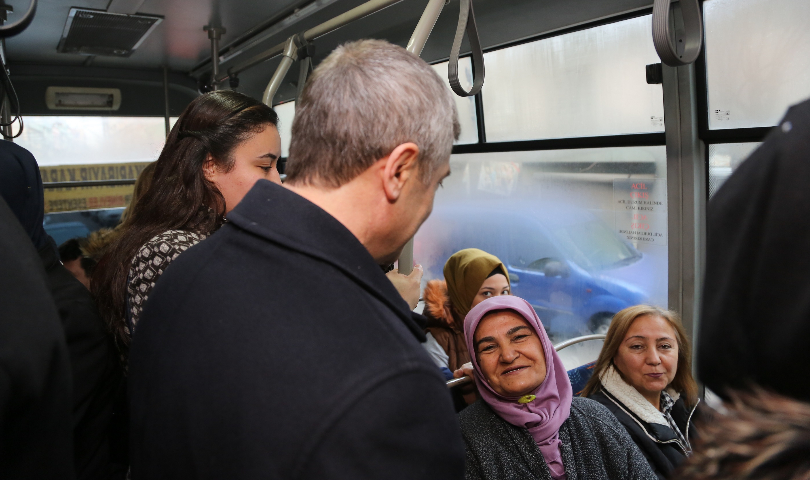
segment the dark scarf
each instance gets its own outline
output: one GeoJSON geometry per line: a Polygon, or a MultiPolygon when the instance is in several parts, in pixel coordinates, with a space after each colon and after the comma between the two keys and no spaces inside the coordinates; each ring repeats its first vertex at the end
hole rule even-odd
{"type": "Polygon", "coordinates": [[[30,152],[12,142],[0,140],[0,194],[23,227],[37,250],[51,245],[50,237],[46,233],[43,227],[44,209],[44,202],[43,187],[39,169],[36,160],[30,152]]]}

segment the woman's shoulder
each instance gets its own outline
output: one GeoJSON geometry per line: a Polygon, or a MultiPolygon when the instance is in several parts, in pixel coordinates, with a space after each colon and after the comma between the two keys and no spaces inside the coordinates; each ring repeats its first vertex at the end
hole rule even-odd
{"type": "Polygon", "coordinates": [[[467,426],[480,423],[482,421],[491,421],[495,414],[483,400],[480,399],[467,407],[457,415],[463,430],[466,424],[467,426]]]}
{"type": "Polygon", "coordinates": [[[605,417],[609,419],[615,419],[615,418],[609,409],[604,405],[595,399],[594,398],[574,397],[572,400],[572,404],[571,408],[572,414],[584,415],[595,418],[601,418],[605,417]]]}
{"type": "Polygon", "coordinates": [[[148,258],[159,256],[166,257],[176,253],[180,253],[195,245],[208,237],[198,232],[183,230],[167,230],[152,237],[139,248],[135,257],[148,258]]]}
{"type": "Polygon", "coordinates": [[[624,431],[622,424],[613,411],[603,404],[592,398],[574,397],[571,408],[571,417],[580,423],[588,423],[592,428],[601,429],[606,429],[610,431],[620,430],[624,431]]]}

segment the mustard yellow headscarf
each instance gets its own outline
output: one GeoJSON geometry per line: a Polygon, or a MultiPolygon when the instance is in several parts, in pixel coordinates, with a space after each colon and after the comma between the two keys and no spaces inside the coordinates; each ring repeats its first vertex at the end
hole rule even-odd
{"type": "Polygon", "coordinates": [[[473,248],[458,251],[450,257],[446,263],[443,271],[447,287],[448,295],[454,309],[463,319],[471,309],[471,305],[482,284],[495,269],[500,269],[509,282],[508,272],[502,262],[495,256],[481,250],[473,248]]]}

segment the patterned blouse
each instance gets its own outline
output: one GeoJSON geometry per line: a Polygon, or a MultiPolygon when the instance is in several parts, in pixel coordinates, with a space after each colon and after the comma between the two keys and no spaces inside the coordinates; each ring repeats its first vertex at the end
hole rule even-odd
{"type": "Polygon", "coordinates": [[[129,313],[127,324],[130,335],[134,332],[144,305],[159,278],[174,259],[189,248],[204,240],[208,236],[197,232],[178,230],[168,230],[152,238],[143,245],[133,258],[128,276],[127,295],[127,306],[129,313]]]}

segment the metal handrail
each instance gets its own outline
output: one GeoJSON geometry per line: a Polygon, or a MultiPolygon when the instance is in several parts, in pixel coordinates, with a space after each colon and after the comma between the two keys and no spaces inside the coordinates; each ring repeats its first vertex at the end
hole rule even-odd
{"type": "Polygon", "coordinates": [[[672,24],[670,20],[671,2],[674,0],[655,0],[653,6],[652,27],[653,41],[656,51],[664,64],[675,67],[691,64],[696,60],[702,47],[703,29],[700,6],[698,0],[679,0],[683,20],[684,34],[682,38],[678,38],[678,43],[676,47],[671,30],[672,24]]]}
{"type": "Polygon", "coordinates": [[[279,65],[270,80],[263,94],[262,101],[267,105],[272,107],[272,101],[275,94],[280,87],[285,77],[293,63],[298,57],[297,52],[301,42],[298,35],[293,35],[286,41],[283,52],[283,57],[279,65]]]}
{"type": "MultiPolygon", "coordinates": [[[[593,334],[591,335],[587,335],[567,340],[554,346],[555,351],[559,351],[575,344],[593,340],[604,340],[607,336],[603,334],[593,334]]],[[[448,388],[453,388],[465,385],[472,382],[474,378],[467,376],[450,380],[446,384],[448,388]]]]}
{"type": "Polygon", "coordinates": [[[46,189],[65,188],[86,187],[120,186],[133,185],[136,183],[136,179],[115,179],[113,180],[87,181],[75,181],[53,182],[43,182],[43,188],[46,189]]]}
{"type": "Polygon", "coordinates": [[[593,334],[591,335],[587,335],[567,340],[558,344],[554,346],[555,350],[559,352],[559,351],[575,344],[593,340],[604,340],[607,336],[603,334],[593,334]]]}
{"type": "MultiPolygon", "coordinates": [[[[309,42],[338,29],[350,23],[382,10],[403,0],[371,0],[311,29],[307,30],[300,36],[304,42],[309,42]]],[[[226,76],[217,79],[218,83],[224,82],[232,76],[236,75],[258,64],[276,57],[284,53],[285,47],[289,39],[250,58],[228,69],[226,76]]]]}

